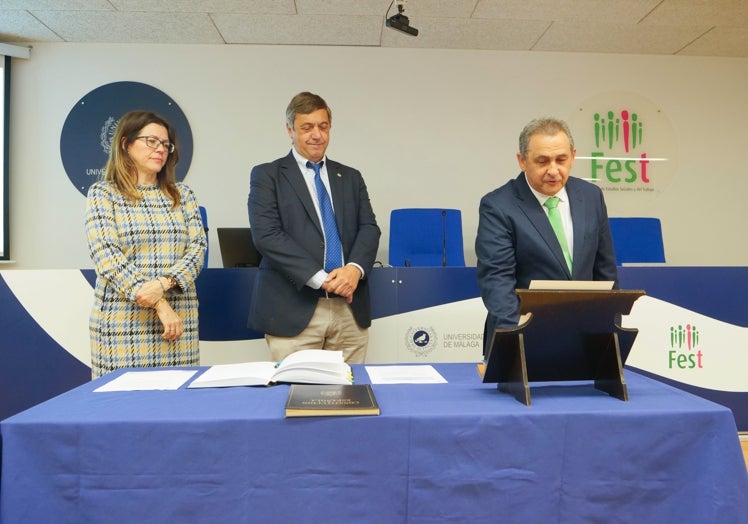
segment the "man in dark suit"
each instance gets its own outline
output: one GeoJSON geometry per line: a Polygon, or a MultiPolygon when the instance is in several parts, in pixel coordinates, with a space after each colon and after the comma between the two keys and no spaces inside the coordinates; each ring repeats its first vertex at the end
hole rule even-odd
{"type": "Polygon", "coordinates": [[[347,363],[364,363],[371,320],[371,309],[367,278],[371,271],[378,248],[380,234],[361,172],[325,157],[331,126],[331,110],[319,95],[303,92],[293,97],[286,111],[286,128],[294,146],[288,155],[272,162],[255,166],[251,172],[248,211],[253,240],[262,257],[251,302],[248,324],[250,328],[264,332],[273,358],[279,360],[299,349],[321,349],[342,350],[347,363]]]}
{"type": "Polygon", "coordinates": [[[519,300],[514,289],[528,288],[531,280],[611,280],[617,288],[617,269],[605,202],[601,190],[588,182],[569,176],[576,153],[572,136],[566,123],[560,120],[549,118],[531,121],[520,134],[517,158],[522,171],[519,176],[484,196],[480,201],[478,231],[476,241],[478,283],[484,303],[488,311],[484,335],[484,356],[495,329],[516,326],[519,320],[519,300]],[[555,233],[552,214],[557,212],[560,237],[555,233]]]}

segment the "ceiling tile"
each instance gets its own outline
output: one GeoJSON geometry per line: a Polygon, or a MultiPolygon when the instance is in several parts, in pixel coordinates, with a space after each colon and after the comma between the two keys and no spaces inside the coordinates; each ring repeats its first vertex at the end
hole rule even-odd
{"type": "Polygon", "coordinates": [[[748,57],[748,29],[739,28],[741,29],[717,27],[702,36],[685,47],[678,53],[679,55],[700,56],[745,57],[748,57]]]}
{"type": "Polygon", "coordinates": [[[612,20],[622,23],[636,23],[654,8],[662,0],[532,0],[480,0],[473,16],[477,18],[496,18],[550,20],[608,22],[612,20]]]}
{"type": "Polygon", "coordinates": [[[0,32],[0,41],[5,42],[26,42],[30,41],[41,42],[61,42],[61,38],[26,11],[14,10],[8,11],[1,11],[0,32]]]}
{"type": "Polygon", "coordinates": [[[378,46],[380,41],[381,27],[383,23],[382,17],[375,16],[297,15],[290,16],[278,15],[255,16],[222,14],[212,16],[216,26],[227,43],[240,44],[282,44],[329,45],[378,46]]]}
{"type": "Polygon", "coordinates": [[[115,9],[110,2],[106,0],[0,0],[0,10],[11,9],[15,9],[33,11],[33,10],[86,11],[111,11],[115,9]]]}
{"type": "Polygon", "coordinates": [[[641,54],[674,54],[707,30],[707,27],[647,27],[639,25],[600,24],[592,25],[584,23],[566,22],[555,22],[538,42],[534,49],[544,51],[558,51],[641,54]]]}
{"type": "Polygon", "coordinates": [[[194,13],[243,13],[266,14],[296,14],[294,0],[109,0],[119,11],[136,11],[194,13]]]}
{"type": "Polygon", "coordinates": [[[160,16],[153,13],[135,12],[108,12],[34,11],[34,15],[66,41],[87,42],[136,43],[223,43],[208,15],[194,13],[172,14],[167,17],[160,16]]]}
{"type": "MultiPolygon", "coordinates": [[[[404,4],[404,14],[409,17],[453,18],[471,18],[478,0],[412,0],[404,4]]],[[[391,11],[391,15],[396,13],[397,9],[393,6],[391,11]]]]}
{"type": "Polygon", "coordinates": [[[536,21],[482,20],[468,20],[449,18],[414,18],[410,20],[411,26],[419,29],[419,36],[413,37],[388,27],[382,36],[382,45],[389,47],[442,48],[461,49],[484,49],[529,50],[547,27],[547,22],[536,21]]]}
{"type": "MultiPolygon", "coordinates": [[[[354,1],[348,0],[296,0],[296,7],[299,15],[304,15],[317,14],[340,15],[377,15],[383,17],[392,0],[358,0],[354,1]]],[[[392,13],[396,13],[397,9],[393,6],[392,13]]]]}
{"type": "Polygon", "coordinates": [[[664,0],[641,22],[645,24],[679,26],[686,25],[696,25],[744,27],[748,24],[748,2],[744,0],[664,0]]]}

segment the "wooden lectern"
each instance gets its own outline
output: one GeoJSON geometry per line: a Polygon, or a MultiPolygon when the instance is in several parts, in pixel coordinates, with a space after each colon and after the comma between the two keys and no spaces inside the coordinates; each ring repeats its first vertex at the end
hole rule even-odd
{"type": "Polygon", "coordinates": [[[515,291],[520,299],[520,314],[529,317],[515,328],[495,329],[483,373],[483,383],[497,383],[500,391],[511,393],[518,401],[530,406],[531,402],[529,382],[594,380],[595,387],[626,402],[629,398],[623,372],[623,366],[638,333],[637,329],[621,328],[614,319],[621,314],[629,314],[634,301],[646,293],[642,290],[549,290],[519,289],[515,291]]]}

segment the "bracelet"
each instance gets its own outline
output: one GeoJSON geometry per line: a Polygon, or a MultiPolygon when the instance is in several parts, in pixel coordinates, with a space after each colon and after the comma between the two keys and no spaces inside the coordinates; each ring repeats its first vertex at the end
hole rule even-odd
{"type": "Polygon", "coordinates": [[[170,275],[164,275],[163,278],[167,279],[168,283],[169,283],[170,289],[173,288],[177,288],[179,284],[177,280],[174,276],[170,275]]]}
{"type": "Polygon", "coordinates": [[[159,303],[160,304],[162,302],[166,302],[166,299],[163,297],[160,298],[160,299],[156,301],[152,307],[152,309],[156,309],[159,303]]]}
{"type": "Polygon", "coordinates": [[[165,295],[166,295],[167,291],[164,286],[160,279],[162,277],[159,277],[155,280],[157,280],[162,290],[162,294],[165,295]]]}

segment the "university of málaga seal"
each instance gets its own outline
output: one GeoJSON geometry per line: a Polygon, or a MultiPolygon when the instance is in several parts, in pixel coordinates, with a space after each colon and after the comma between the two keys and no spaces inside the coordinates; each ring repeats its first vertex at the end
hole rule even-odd
{"type": "Polygon", "coordinates": [[[407,330],[405,336],[405,344],[408,350],[417,356],[422,357],[427,355],[436,348],[438,338],[433,327],[422,327],[412,327],[407,330]]]}

